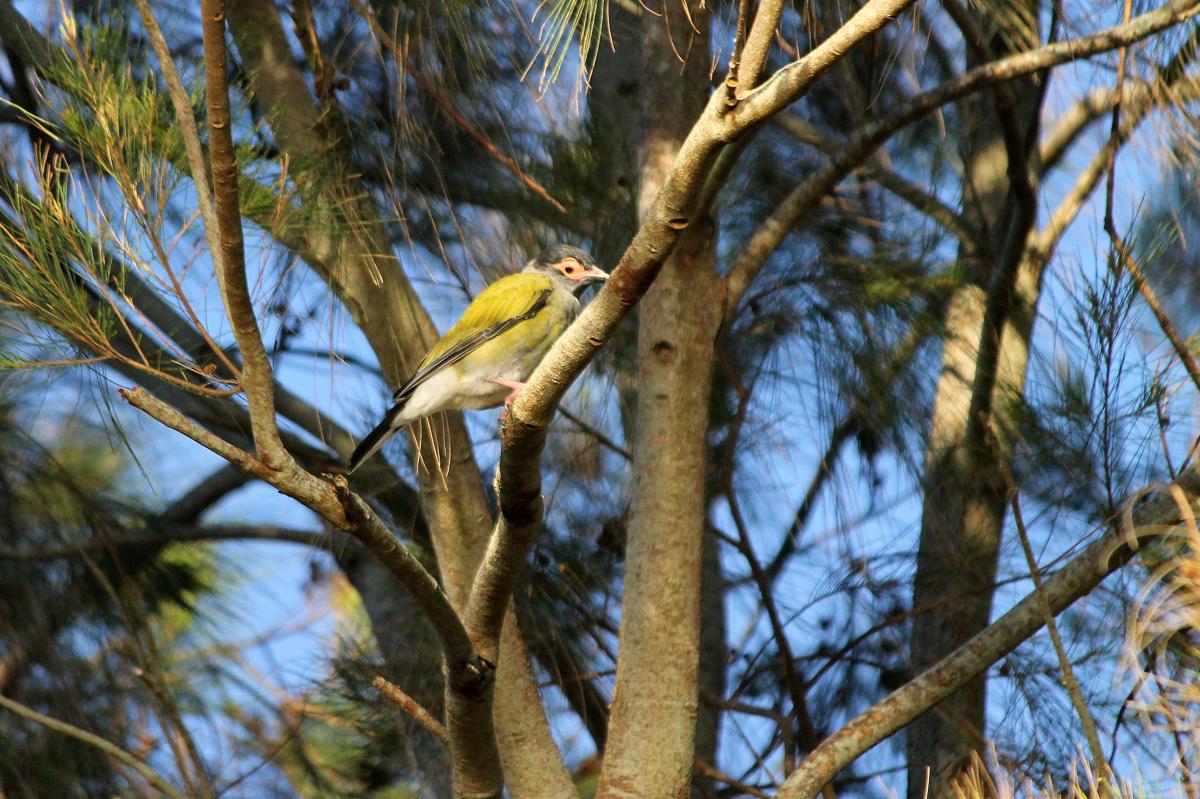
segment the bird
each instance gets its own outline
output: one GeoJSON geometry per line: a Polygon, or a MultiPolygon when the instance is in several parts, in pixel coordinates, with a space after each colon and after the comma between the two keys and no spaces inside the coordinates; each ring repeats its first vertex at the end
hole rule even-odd
{"type": "Polygon", "coordinates": [[[547,351],[579,313],[581,297],[586,287],[605,282],[609,277],[585,250],[559,243],[543,250],[517,273],[500,278],[485,288],[467,307],[459,320],[431,349],[413,373],[393,395],[393,402],[382,421],[361,440],[348,460],[347,473],[351,474],[403,427],[419,419],[448,409],[482,409],[511,404],[547,351]]]}

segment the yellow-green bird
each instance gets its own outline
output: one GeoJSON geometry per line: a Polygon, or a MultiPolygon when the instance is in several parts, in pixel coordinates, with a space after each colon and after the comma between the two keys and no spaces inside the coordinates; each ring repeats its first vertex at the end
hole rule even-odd
{"type": "Polygon", "coordinates": [[[575,246],[557,245],[545,249],[520,272],[494,281],[471,302],[458,322],[436,343],[412,375],[393,395],[393,404],[382,421],[358,445],[348,461],[348,473],[352,473],[402,427],[418,419],[447,409],[480,409],[510,404],[552,345],[579,313],[581,295],[586,287],[607,280],[608,275],[597,266],[589,254],[575,246]]]}

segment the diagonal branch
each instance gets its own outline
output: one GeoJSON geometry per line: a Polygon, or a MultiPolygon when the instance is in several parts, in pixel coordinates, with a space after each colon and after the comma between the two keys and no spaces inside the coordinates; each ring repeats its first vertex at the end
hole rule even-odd
{"type": "MultiPolygon", "coordinates": [[[[854,718],[822,743],[787,779],[776,799],[812,799],[839,772],[860,755],[981,674],[1041,628],[1047,608],[1055,616],[1097,586],[1106,577],[1129,560],[1133,553],[1133,537],[1152,538],[1167,534],[1180,523],[1180,511],[1174,499],[1165,490],[1145,499],[1144,491],[1133,495],[1127,505],[1133,505],[1133,531],[1123,523],[1113,523],[1112,528],[1042,583],[1041,590],[1032,592],[996,621],[907,684],[854,718]]],[[[1200,471],[1194,468],[1178,480],[1179,486],[1192,496],[1200,492],[1200,471]]]]}
{"type": "Polygon", "coordinates": [[[460,618],[436,580],[383,523],[368,504],[350,490],[344,477],[321,479],[303,470],[289,458],[284,468],[271,465],[208,431],[143,389],[121,390],[121,397],[156,420],[218,454],[319,514],[329,525],[358,539],[407,589],[435,631],[442,648],[447,686],[447,726],[452,736],[451,754],[454,763],[456,788],[469,796],[473,790],[484,796],[498,795],[497,781],[501,771],[491,717],[491,702],[495,671],[494,662],[479,656],[460,618]]]}
{"type": "Polygon", "coordinates": [[[488,550],[478,571],[464,619],[467,626],[488,641],[497,640],[501,621],[519,571],[541,525],[540,460],[553,412],[565,391],[647,290],[684,231],[688,229],[712,167],[722,148],[765,118],[801,96],[819,76],[852,46],[873,33],[912,0],[871,0],[840,30],[807,56],[794,64],[784,80],[772,78],[770,91],[754,93],[727,114],[724,92],[714,92],[680,149],[661,191],[643,216],[644,221],[601,292],[556,343],[517,398],[501,435],[502,445],[497,484],[500,513],[488,550]]]}
{"type": "MultiPolygon", "coordinates": [[[[860,167],[866,176],[922,213],[955,236],[968,251],[974,250],[978,245],[975,234],[964,217],[937,197],[931,190],[911,182],[897,172],[887,167],[878,157],[864,162],[860,167]]],[[[827,136],[812,125],[798,116],[784,112],[772,117],[772,124],[806,144],[817,149],[830,156],[835,156],[845,145],[844,141],[827,136]]],[[[746,287],[738,287],[737,296],[741,297],[746,287]]]]}
{"type": "Polygon", "coordinates": [[[262,460],[215,435],[143,389],[135,388],[120,391],[125,400],[162,424],[186,436],[286,494],[317,513],[335,529],[351,534],[365,545],[408,589],[436,631],[446,656],[449,679],[463,690],[482,689],[488,680],[489,668],[482,665],[457,615],[433,576],[428,573],[417,558],[398,540],[364,501],[349,491],[342,477],[327,481],[306,472],[293,464],[284,471],[267,465],[262,460]]]}
{"type": "Polygon", "coordinates": [[[771,255],[804,216],[841,180],[898,131],[950,102],[995,83],[1030,74],[1058,64],[1074,61],[1132,43],[1200,14],[1200,3],[1195,0],[1174,0],[1161,7],[1121,24],[1092,35],[1046,45],[983,65],[914,98],[902,109],[864,126],[847,141],[842,151],[795,188],[766,219],[741,249],[741,254],[730,267],[728,281],[731,292],[745,290],[771,255]]]}
{"type": "Polygon", "coordinates": [[[43,714],[9,698],[0,695],[0,707],[13,713],[28,719],[49,729],[80,741],[97,749],[117,761],[131,768],[144,778],[155,788],[171,799],[186,799],[185,795],[173,786],[147,763],[108,740],[68,723],[43,714]]]}

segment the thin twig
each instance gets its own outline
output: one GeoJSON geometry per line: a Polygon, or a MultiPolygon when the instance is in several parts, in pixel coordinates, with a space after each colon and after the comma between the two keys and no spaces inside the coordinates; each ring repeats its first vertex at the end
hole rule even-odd
{"type": "MultiPolygon", "coordinates": [[[[722,472],[723,492],[738,535],[735,545],[746,561],[760,594],[760,601],[769,621],[778,651],[783,678],[799,728],[799,742],[805,751],[812,751],[819,741],[808,707],[806,692],[807,685],[797,672],[796,660],[772,591],[772,582],[764,570],[754,551],[750,536],[734,487],[735,452],[746,418],[752,393],[744,384],[729,358],[726,349],[721,349],[719,361],[738,398],[738,403],[724,447],[724,462],[722,472]]],[[[794,763],[795,751],[785,751],[784,761],[786,770],[790,771],[794,763]]],[[[824,788],[826,799],[836,799],[832,786],[824,788]]]]}
{"type": "MultiPolygon", "coordinates": [[[[1089,709],[1062,640],[1053,615],[1047,605],[1043,607],[1045,624],[1062,671],[1062,682],[1081,722],[1094,766],[1101,772],[1107,771],[1108,765],[1099,738],[1095,721],[1089,709]]],[[[1040,597],[1043,591],[1041,573],[1031,546],[1020,508],[1019,494],[1009,475],[1010,504],[1016,529],[1030,572],[1035,594],[1040,597]]]]}
{"type": "Polygon", "coordinates": [[[564,215],[567,209],[558,201],[537,181],[525,173],[513,159],[500,151],[490,139],[461,114],[413,64],[395,40],[383,27],[370,9],[359,0],[349,1],[359,15],[367,22],[384,47],[390,51],[398,64],[402,64],[420,88],[460,127],[473,139],[481,145],[489,155],[500,163],[513,174],[528,188],[564,215]]]}
{"type": "Polygon", "coordinates": [[[43,714],[7,697],[0,695],[0,707],[93,747],[136,771],[158,790],[172,799],[188,799],[161,775],[140,759],[118,746],[94,734],[68,723],[43,714]]]}
{"type": "Polygon", "coordinates": [[[371,684],[385,697],[398,706],[424,727],[444,745],[449,746],[450,742],[449,734],[445,726],[434,717],[418,702],[405,692],[398,686],[381,676],[376,676],[371,684]]]}
{"type": "MultiPolygon", "coordinates": [[[[188,164],[197,196],[197,203],[203,222],[210,253],[216,271],[220,273],[222,254],[218,224],[208,181],[208,171],[191,100],[175,65],[168,46],[147,0],[136,0],[138,9],[152,47],[158,60],[179,125],[188,164]]],[[[211,339],[182,291],[173,272],[169,276],[176,294],[182,302],[193,324],[215,354],[235,376],[239,373],[222,348],[211,339]]]]}
{"type": "Polygon", "coordinates": [[[561,405],[558,410],[561,415],[578,427],[581,431],[594,438],[598,443],[621,457],[628,462],[632,460],[632,454],[628,449],[612,439],[578,415],[561,405]]]}
{"type": "Polygon", "coordinates": [[[698,757],[695,761],[695,768],[700,774],[709,779],[729,786],[739,792],[760,799],[770,799],[770,795],[764,791],[756,787],[740,781],[720,771],[707,761],[698,757]]]}

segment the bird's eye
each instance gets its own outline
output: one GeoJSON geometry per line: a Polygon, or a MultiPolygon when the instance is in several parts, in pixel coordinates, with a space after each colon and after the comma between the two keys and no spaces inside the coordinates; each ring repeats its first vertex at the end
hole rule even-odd
{"type": "Polygon", "coordinates": [[[575,265],[568,264],[563,267],[564,274],[569,275],[573,274],[577,269],[575,265]]]}

